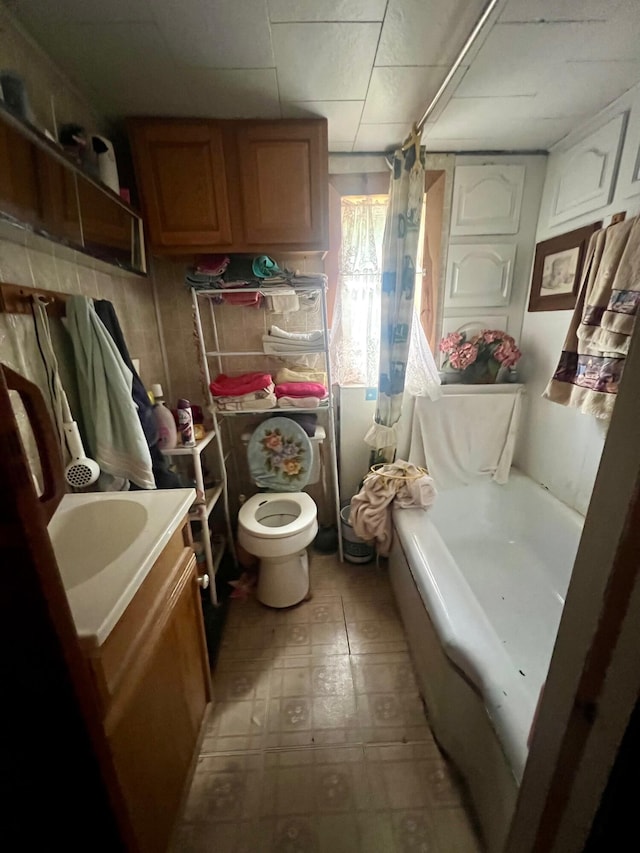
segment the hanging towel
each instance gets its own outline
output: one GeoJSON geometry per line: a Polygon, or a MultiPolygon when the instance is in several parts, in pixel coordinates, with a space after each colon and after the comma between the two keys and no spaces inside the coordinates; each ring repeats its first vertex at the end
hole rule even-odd
{"type": "Polygon", "coordinates": [[[323,400],[327,395],[327,388],[323,385],[319,383],[309,382],[292,382],[280,384],[276,386],[275,391],[276,397],[316,397],[323,400]]]}
{"type": "Polygon", "coordinates": [[[391,548],[393,533],[391,513],[391,504],[404,509],[419,507],[427,510],[435,502],[436,492],[432,478],[419,470],[415,465],[402,460],[396,462],[383,465],[380,469],[367,475],[358,494],[351,498],[351,509],[349,520],[357,536],[365,541],[376,540],[378,553],[387,557],[391,548]]]}
{"type": "Polygon", "coordinates": [[[635,217],[594,233],[590,240],[585,259],[579,295],[557,368],[542,396],[551,401],[578,408],[584,413],[607,419],[611,416],[640,302],[640,217],[635,217]]]}
{"type": "Polygon", "coordinates": [[[142,489],[155,488],[151,456],[132,395],[132,374],[125,364],[114,341],[97,315],[91,299],[74,295],[66,303],[67,328],[73,344],[81,407],[89,451],[102,470],[114,477],[130,480],[142,489]]]}
{"type": "Polygon", "coordinates": [[[441,399],[433,401],[425,397],[416,398],[412,426],[409,456],[411,462],[428,468],[438,489],[447,489],[489,478],[500,484],[507,482],[515,448],[523,391],[522,387],[481,385],[451,394],[445,393],[441,399]]]}
{"type": "Polygon", "coordinates": [[[267,389],[271,386],[273,381],[271,375],[257,372],[253,372],[235,376],[230,376],[223,374],[218,375],[210,384],[210,389],[212,394],[217,397],[221,397],[238,396],[267,389]]]}
{"type": "Polygon", "coordinates": [[[300,307],[298,297],[295,291],[292,287],[280,285],[264,285],[262,289],[266,304],[267,309],[275,313],[286,314],[298,311],[300,307]]]}

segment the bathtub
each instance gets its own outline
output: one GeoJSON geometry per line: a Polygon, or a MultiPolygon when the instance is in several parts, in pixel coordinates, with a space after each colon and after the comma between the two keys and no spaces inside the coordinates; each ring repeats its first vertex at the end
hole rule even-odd
{"type": "Polygon", "coordinates": [[[402,509],[394,511],[395,536],[389,564],[392,585],[405,625],[427,711],[437,739],[464,776],[489,851],[501,851],[506,836],[527,757],[527,741],[540,691],[546,677],[584,519],[526,476],[513,469],[507,485],[485,482],[441,492],[432,510],[402,509]]]}

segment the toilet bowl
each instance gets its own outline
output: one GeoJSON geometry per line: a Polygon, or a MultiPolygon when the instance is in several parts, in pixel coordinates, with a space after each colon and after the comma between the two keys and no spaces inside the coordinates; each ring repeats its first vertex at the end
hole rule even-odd
{"type": "Polygon", "coordinates": [[[314,539],[318,531],[316,503],[302,488],[318,480],[320,475],[320,448],[326,434],[322,427],[317,427],[312,439],[296,421],[283,416],[268,417],[250,433],[243,434],[242,439],[247,447],[247,459],[253,483],[262,488],[262,492],[253,496],[242,505],[238,518],[238,541],[247,552],[261,559],[257,593],[258,600],[271,607],[283,608],[297,604],[307,596],[309,589],[309,570],[306,549],[314,539]]]}
{"type": "Polygon", "coordinates": [[[238,541],[249,553],[260,558],[260,571],[256,597],[264,604],[276,608],[288,607],[298,603],[305,598],[309,590],[309,572],[306,548],[311,544],[318,530],[316,504],[306,492],[258,493],[242,504],[238,518],[238,541]]]}

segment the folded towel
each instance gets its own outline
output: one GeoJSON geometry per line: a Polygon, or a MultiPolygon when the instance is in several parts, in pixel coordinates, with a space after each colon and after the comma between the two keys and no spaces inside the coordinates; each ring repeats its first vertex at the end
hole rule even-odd
{"type": "Polygon", "coordinates": [[[312,396],[306,397],[298,397],[282,396],[277,399],[277,404],[279,408],[318,408],[322,402],[320,398],[312,396]]]}
{"type": "Polygon", "coordinates": [[[263,351],[267,354],[298,354],[303,355],[306,353],[318,353],[322,351],[322,347],[321,343],[282,340],[284,339],[273,338],[268,335],[263,335],[263,351]]]}
{"type": "MultiPolygon", "coordinates": [[[[265,398],[238,400],[229,402],[225,402],[225,398],[215,398],[212,408],[215,411],[246,411],[263,410],[275,408],[277,404],[276,396],[271,392],[265,398]]],[[[253,395],[246,395],[250,397],[253,395]]]]}
{"type": "Polygon", "coordinates": [[[210,384],[210,389],[213,396],[220,397],[239,396],[267,389],[271,386],[273,381],[271,375],[257,372],[253,372],[235,376],[230,376],[223,374],[218,375],[210,384]]]}
{"type": "Polygon", "coordinates": [[[269,386],[262,390],[241,395],[216,396],[215,398],[218,403],[223,404],[229,404],[239,402],[244,403],[248,403],[252,401],[264,399],[269,396],[274,394],[275,387],[272,382],[269,386]]]}
{"type": "Polygon", "coordinates": [[[269,336],[282,339],[293,342],[322,343],[324,339],[322,330],[315,330],[305,333],[301,333],[289,332],[274,325],[272,325],[269,330],[269,336]]]}
{"type": "Polygon", "coordinates": [[[132,396],[133,375],[124,362],[113,339],[97,315],[92,300],[81,296],[71,296],[66,303],[66,325],[72,342],[78,382],[79,398],[89,453],[96,461],[102,470],[113,477],[130,480],[142,489],[154,489],[155,485],[150,452],[132,396]]]}
{"type": "Polygon", "coordinates": [[[312,382],[291,382],[289,383],[283,383],[277,386],[275,390],[276,397],[316,397],[323,400],[327,395],[327,389],[323,384],[312,382]]]}
{"type": "Polygon", "coordinates": [[[229,265],[230,259],[227,255],[221,254],[206,254],[197,257],[194,269],[196,273],[201,273],[209,275],[218,276],[222,275],[229,265]]]}
{"type": "Polygon", "coordinates": [[[248,293],[232,293],[224,295],[223,299],[225,303],[233,305],[260,307],[262,300],[262,295],[258,292],[250,292],[248,293]]]}
{"type": "Polygon", "coordinates": [[[287,314],[298,311],[300,307],[298,297],[294,289],[290,287],[279,286],[276,293],[276,288],[270,288],[268,292],[264,291],[267,309],[275,313],[287,314]]]}
{"type": "Polygon", "coordinates": [[[275,380],[276,385],[292,382],[315,382],[327,386],[327,377],[326,372],[304,367],[290,366],[281,369],[276,373],[275,380]]]}

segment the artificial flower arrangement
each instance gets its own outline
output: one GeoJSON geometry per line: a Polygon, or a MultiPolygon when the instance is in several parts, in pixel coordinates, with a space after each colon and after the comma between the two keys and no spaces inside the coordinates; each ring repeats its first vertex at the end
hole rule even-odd
{"type": "Polygon", "coordinates": [[[462,332],[452,332],[441,340],[439,348],[445,355],[444,363],[459,372],[463,382],[474,383],[494,383],[501,367],[507,369],[515,365],[522,355],[513,337],[500,330],[483,330],[472,335],[462,332]]]}

